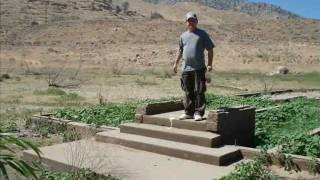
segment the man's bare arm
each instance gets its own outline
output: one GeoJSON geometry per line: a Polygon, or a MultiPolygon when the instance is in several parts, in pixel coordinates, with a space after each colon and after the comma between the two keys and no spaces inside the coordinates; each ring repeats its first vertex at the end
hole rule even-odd
{"type": "Polygon", "coordinates": [[[212,47],[211,49],[206,50],[208,51],[208,67],[207,65],[208,71],[210,71],[212,70],[212,66],[214,53],[213,48],[212,47]]]}
{"type": "Polygon", "coordinates": [[[174,70],[174,72],[177,73],[177,69],[180,61],[182,57],[182,53],[183,53],[181,49],[179,49],[178,55],[176,60],[174,64],[174,68],[173,66],[174,70]]]}

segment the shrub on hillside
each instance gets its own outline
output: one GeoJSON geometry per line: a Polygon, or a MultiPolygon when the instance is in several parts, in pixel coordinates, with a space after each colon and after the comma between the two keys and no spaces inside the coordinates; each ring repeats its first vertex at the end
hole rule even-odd
{"type": "Polygon", "coordinates": [[[155,19],[164,19],[164,18],[160,13],[156,12],[152,12],[150,16],[151,21],[152,20],[155,19]]]}

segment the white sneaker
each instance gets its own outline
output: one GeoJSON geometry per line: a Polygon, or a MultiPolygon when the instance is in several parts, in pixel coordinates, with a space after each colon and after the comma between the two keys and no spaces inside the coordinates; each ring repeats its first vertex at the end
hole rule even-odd
{"type": "Polygon", "coordinates": [[[194,116],[194,120],[197,121],[201,121],[202,120],[202,116],[198,115],[200,114],[195,114],[194,116]]]}
{"type": "Polygon", "coordinates": [[[179,116],[179,120],[192,119],[193,117],[189,115],[185,114],[181,114],[183,115],[179,116]]]}

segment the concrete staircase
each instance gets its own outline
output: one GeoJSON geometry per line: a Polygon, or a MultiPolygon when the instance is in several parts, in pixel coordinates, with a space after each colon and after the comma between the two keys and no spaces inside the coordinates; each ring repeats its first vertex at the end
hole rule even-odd
{"type": "Polygon", "coordinates": [[[102,132],[96,134],[95,139],[97,141],[106,143],[119,144],[123,146],[146,151],[170,156],[209,164],[221,166],[229,165],[243,158],[238,147],[230,145],[224,145],[222,144],[220,135],[212,132],[206,131],[206,121],[195,121],[190,119],[186,120],[177,120],[177,118],[181,112],[180,111],[170,112],[170,115],[163,113],[151,116],[145,116],[143,123],[129,123],[120,125],[120,130],[116,131],[102,132]]]}
{"type": "Polygon", "coordinates": [[[123,133],[134,134],[149,137],[167,140],[185,143],[202,146],[207,147],[217,147],[221,145],[220,136],[220,135],[211,132],[201,131],[196,131],[184,129],[174,128],[170,127],[160,126],[149,124],[128,123],[120,126],[120,132],[123,133]]]}
{"type": "MultiPolygon", "coordinates": [[[[193,119],[181,120],[177,118],[184,112],[181,110],[182,104],[178,102],[167,102],[169,103],[149,104],[137,110],[136,118],[136,122],[123,124],[116,130],[111,130],[99,132],[92,139],[88,139],[45,147],[41,148],[43,162],[53,168],[63,170],[67,168],[89,168],[100,174],[111,174],[125,179],[142,180],[154,180],[163,179],[163,177],[171,177],[168,179],[206,179],[219,178],[231,171],[234,163],[242,159],[244,155],[240,146],[251,146],[254,133],[255,113],[254,109],[246,106],[229,108],[224,110],[210,111],[205,115],[203,121],[194,121],[193,119]],[[239,146],[235,146],[233,142],[237,142],[239,146]],[[178,166],[178,170],[170,171],[178,166]]],[[[33,161],[37,159],[37,155],[31,151],[24,151],[23,157],[28,160],[33,161]]]]}

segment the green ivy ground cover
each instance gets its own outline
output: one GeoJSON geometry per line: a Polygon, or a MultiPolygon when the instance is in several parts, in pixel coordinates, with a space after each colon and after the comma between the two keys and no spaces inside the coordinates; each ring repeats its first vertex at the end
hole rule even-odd
{"type": "MultiPolygon", "coordinates": [[[[101,105],[95,105],[87,106],[79,108],[67,108],[59,109],[54,115],[55,117],[60,118],[83,122],[90,124],[102,125],[113,126],[117,126],[122,123],[127,122],[133,121],[135,113],[136,108],[140,105],[145,103],[166,101],[171,99],[165,99],[161,100],[147,100],[135,102],[119,103],[112,103],[101,105]]],[[[256,97],[245,98],[241,97],[237,97],[219,96],[211,94],[207,94],[207,103],[208,109],[215,109],[221,107],[239,105],[250,105],[255,106],[259,108],[271,106],[274,104],[270,100],[262,98],[256,97]]]]}
{"type": "MultiPolygon", "coordinates": [[[[283,152],[288,153],[320,157],[320,140],[319,136],[312,136],[308,135],[308,132],[313,129],[320,127],[320,104],[318,100],[312,99],[301,98],[290,102],[284,103],[278,108],[262,112],[256,114],[256,144],[258,147],[271,148],[281,144],[283,148],[283,152]]],[[[134,118],[136,108],[143,103],[164,101],[162,100],[145,100],[145,101],[121,103],[111,103],[103,105],[95,105],[78,108],[64,108],[57,111],[54,115],[55,117],[88,123],[98,125],[116,126],[126,122],[132,122],[134,118]]],[[[268,99],[259,97],[251,97],[247,98],[239,97],[220,96],[211,94],[207,94],[207,109],[216,109],[220,107],[244,105],[249,105],[254,106],[258,109],[268,107],[275,106],[276,104],[268,99]]]]}
{"type": "Polygon", "coordinates": [[[301,98],[284,104],[279,108],[273,109],[256,114],[256,145],[263,147],[270,148],[278,145],[282,145],[282,152],[287,153],[311,156],[320,157],[320,136],[313,136],[309,135],[309,132],[314,129],[320,127],[320,103],[318,100],[312,99],[301,98]]]}

